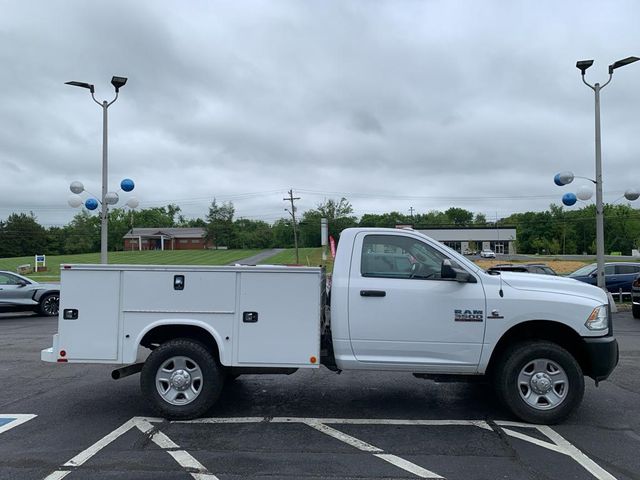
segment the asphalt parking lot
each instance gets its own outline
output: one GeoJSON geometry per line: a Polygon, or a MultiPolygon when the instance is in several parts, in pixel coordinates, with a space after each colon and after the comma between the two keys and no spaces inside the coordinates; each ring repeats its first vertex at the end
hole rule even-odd
{"type": "Polygon", "coordinates": [[[589,381],[582,407],[562,425],[539,427],[518,423],[498,406],[489,386],[478,384],[438,384],[413,378],[406,374],[344,372],[339,376],[324,369],[300,372],[289,376],[244,376],[226,386],[222,398],[206,418],[188,422],[170,422],[154,417],[140,397],[137,375],[116,381],[110,380],[111,367],[96,365],[51,365],[40,362],[38,351],[49,346],[57,327],[55,319],[24,315],[0,314],[0,479],[228,479],[374,479],[419,478],[476,479],[640,479],[640,323],[627,312],[620,312],[613,319],[621,349],[621,362],[609,381],[596,387],[589,381]]]}

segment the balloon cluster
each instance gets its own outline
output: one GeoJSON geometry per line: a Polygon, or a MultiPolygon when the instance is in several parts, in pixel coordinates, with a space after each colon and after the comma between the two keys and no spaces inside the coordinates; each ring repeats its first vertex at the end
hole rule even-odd
{"type": "MultiPolygon", "coordinates": [[[[572,206],[578,201],[576,200],[586,201],[590,200],[593,194],[591,187],[587,185],[582,185],[577,190],[575,194],[570,192],[566,193],[562,196],[562,203],[566,206],[572,206]]],[[[563,186],[572,183],[575,177],[573,172],[567,171],[558,173],[554,177],[554,183],[559,186],[563,186]]],[[[624,198],[630,201],[634,201],[640,198],[640,190],[631,188],[625,191],[624,198]]]]}
{"type": "MultiPolygon", "coordinates": [[[[72,193],[68,199],[68,203],[72,208],[77,208],[84,204],[85,208],[91,211],[97,209],[100,203],[96,198],[90,197],[83,202],[82,198],[80,194],[86,191],[83,184],[79,181],[75,181],[70,184],[70,189],[72,193]]],[[[134,190],[136,184],[130,179],[123,179],[120,183],[121,190],[125,192],[130,192],[134,190]]],[[[119,199],[118,193],[114,192],[108,192],[105,196],[104,200],[107,205],[114,205],[118,203],[119,199]]],[[[130,208],[136,208],[139,204],[138,200],[134,195],[127,200],[126,205],[130,208]]]]}

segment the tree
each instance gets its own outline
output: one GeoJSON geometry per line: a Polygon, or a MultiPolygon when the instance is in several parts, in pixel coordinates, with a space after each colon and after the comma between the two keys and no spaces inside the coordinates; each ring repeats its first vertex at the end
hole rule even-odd
{"type": "Polygon", "coordinates": [[[317,247],[321,245],[321,218],[325,218],[328,220],[329,234],[337,240],[339,239],[340,232],[346,228],[353,227],[358,225],[357,218],[353,214],[353,208],[349,202],[344,197],[337,201],[330,199],[318,205],[316,209],[306,211],[303,215],[299,225],[300,239],[300,245],[307,247],[317,247]]]}
{"type": "Polygon", "coordinates": [[[233,243],[228,246],[233,248],[269,248],[272,244],[272,233],[270,225],[263,221],[252,220],[248,219],[239,219],[234,222],[234,230],[235,234],[233,238],[233,243]]]}
{"type": "Polygon", "coordinates": [[[38,224],[36,218],[31,211],[29,215],[22,213],[18,214],[14,213],[10,215],[5,222],[0,222],[0,257],[8,257],[29,256],[38,253],[45,253],[44,250],[47,243],[46,231],[42,226],[38,224]]]}
{"type": "Polygon", "coordinates": [[[223,246],[231,246],[234,242],[234,233],[233,218],[235,210],[232,202],[224,203],[218,206],[215,197],[210,206],[207,217],[207,239],[213,242],[216,247],[223,246]]]}
{"type": "Polygon", "coordinates": [[[285,218],[281,218],[275,222],[271,228],[272,238],[272,246],[282,248],[294,248],[294,240],[292,220],[285,218]]]}
{"type": "Polygon", "coordinates": [[[100,250],[100,220],[99,216],[90,214],[85,209],[79,213],[75,215],[70,224],[64,227],[65,235],[65,242],[64,247],[65,253],[71,254],[80,253],[96,252],[100,250]]]}
{"type": "Polygon", "coordinates": [[[473,213],[462,208],[455,207],[451,207],[444,212],[450,221],[450,223],[459,226],[465,226],[470,225],[473,221],[473,213]]]}

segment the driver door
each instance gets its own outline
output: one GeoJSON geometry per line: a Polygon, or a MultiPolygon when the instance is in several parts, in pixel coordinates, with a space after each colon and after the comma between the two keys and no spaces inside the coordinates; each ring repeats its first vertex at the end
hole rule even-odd
{"type": "Polygon", "coordinates": [[[352,349],[357,360],[372,364],[387,364],[394,367],[403,366],[410,370],[429,371],[430,366],[435,371],[474,372],[479,361],[485,330],[485,294],[480,279],[472,273],[473,283],[463,283],[453,280],[440,278],[441,262],[448,257],[444,251],[437,248],[416,235],[390,233],[386,234],[362,232],[356,238],[355,252],[362,253],[353,257],[349,281],[349,325],[352,349]]]}

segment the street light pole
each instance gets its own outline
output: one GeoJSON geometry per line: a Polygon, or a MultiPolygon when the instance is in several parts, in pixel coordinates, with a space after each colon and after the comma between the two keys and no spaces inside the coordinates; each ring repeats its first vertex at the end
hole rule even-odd
{"type": "Polygon", "coordinates": [[[108,264],[108,204],[107,200],[108,186],[108,107],[118,99],[119,89],[126,84],[128,78],[124,77],[113,76],[111,82],[115,89],[115,98],[110,102],[105,101],[100,102],[96,99],[94,94],[95,90],[94,85],[82,82],[72,81],[65,83],[69,85],[89,89],[93,100],[97,104],[103,108],[103,137],[102,160],[102,171],[101,208],[101,241],[100,264],[108,264]]]}
{"type": "Polygon", "coordinates": [[[596,251],[597,273],[597,286],[605,290],[604,255],[604,216],[602,179],[601,138],[600,107],[600,92],[601,88],[599,83],[596,83],[593,88],[595,93],[595,166],[596,208],[596,251]]]}
{"type": "Polygon", "coordinates": [[[620,67],[634,62],[640,60],[640,58],[634,57],[628,57],[618,61],[609,66],[609,78],[606,83],[601,86],[598,82],[593,86],[586,82],[585,77],[586,70],[593,64],[593,60],[585,60],[576,62],[576,67],[580,70],[583,83],[594,91],[595,101],[595,171],[596,201],[596,251],[597,273],[597,286],[606,291],[604,251],[604,212],[603,199],[602,156],[600,112],[600,91],[611,82],[614,70],[620,67]]]}
{"type": "Polygon", "coordinates": [[[108,264],[108,205],[105,199],[108,189],[108,108],[109,104],[105,101],[102,102],[103,114],[103,138],[102,161],[102,179],[101,202],[101,245],[100,264],[108,264]]]}

